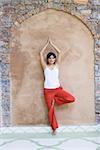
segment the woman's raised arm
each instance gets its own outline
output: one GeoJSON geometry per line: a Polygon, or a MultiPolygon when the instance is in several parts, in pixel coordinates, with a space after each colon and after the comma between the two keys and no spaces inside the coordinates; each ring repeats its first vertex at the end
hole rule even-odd
{"type": "Polygon", "coordinates": [[[61,59],[61,52],[58,48],[51,40],[50,38],[49,41],[54,48],[55,48],[58,53],[57,63],[60,63],[61,59]]]}
{"type": "Polygon", "coordinates": [[[47,42],[40,52],[40,56],[41,62],[43,69],[45,68],[46,64],[46,62],[45,62],[43,54],[46,48],[49,43],[49,39],[47,42]]]}

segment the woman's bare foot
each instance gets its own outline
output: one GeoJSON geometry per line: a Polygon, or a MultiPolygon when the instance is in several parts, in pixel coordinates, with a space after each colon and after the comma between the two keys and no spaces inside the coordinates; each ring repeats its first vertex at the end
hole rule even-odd
{"type": "Polygon", "coordinates": [[[56,135],[56,130],[52,130],[52,135],[56,135]]]}

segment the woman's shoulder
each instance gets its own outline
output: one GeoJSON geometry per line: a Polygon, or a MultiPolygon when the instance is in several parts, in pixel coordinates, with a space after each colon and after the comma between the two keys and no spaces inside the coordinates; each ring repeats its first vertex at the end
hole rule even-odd
{"type": "MultiPolygon", "coordinates": [[[[54,66],[54,68],[59,68],[59,64],[57,62],[54,66]]],[[[43,70],[45,70],[49,68],[49,69],[51,68],[47,65],[46,64],[43,70]]]]}

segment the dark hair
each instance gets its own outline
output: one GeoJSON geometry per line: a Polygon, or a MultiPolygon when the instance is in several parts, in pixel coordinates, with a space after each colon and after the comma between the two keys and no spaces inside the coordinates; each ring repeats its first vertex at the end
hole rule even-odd
{"type": "Polygon", "coordinates": [[[55,53],[51,52],[50,52],[48,53],[46,59],[47,57],[46,61],[47,59],[47,63],[48,65],[48,60],[52,54],[53,55],[55,59],[56,57],[55,53]]]}

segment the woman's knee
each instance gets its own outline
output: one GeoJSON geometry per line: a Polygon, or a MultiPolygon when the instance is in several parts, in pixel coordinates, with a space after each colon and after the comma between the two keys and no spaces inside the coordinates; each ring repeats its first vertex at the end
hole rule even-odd
{"type": "Polygon", "coordinates": [[[76,100],[77,99],[73,96],[71,96],[70,100],[71,102],[75,102],[76,100]]]}

